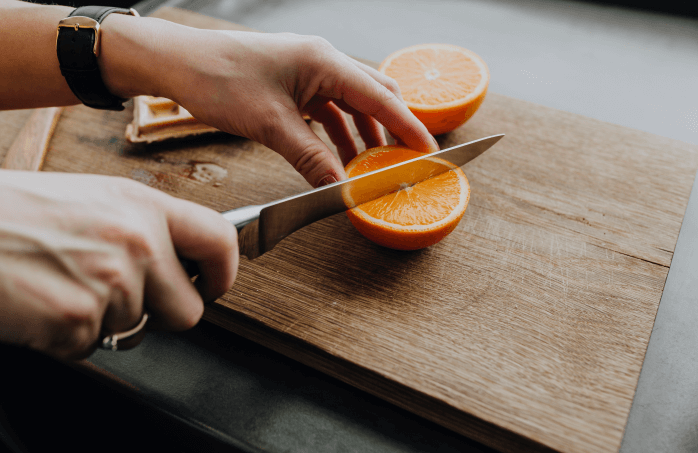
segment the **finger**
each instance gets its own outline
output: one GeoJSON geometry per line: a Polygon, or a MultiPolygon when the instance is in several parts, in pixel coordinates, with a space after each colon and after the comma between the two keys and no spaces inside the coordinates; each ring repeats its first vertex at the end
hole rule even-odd
{"type": "MultiPolygon", "coordinates": [[[[93,278],[106,282],[110,282],[110,293],[108,297],[108,303],[103,317],[101,333],[106,335],[126,331],[135,326],[142,317],[143,309],[143,293],[145,285],[145,275],[146,263],[141,260],[136,260],[129,258],[124,251],[121,256],[116,255],[110,260],[94,263],[92,267],[93,271],[93,278]]],[[[84,258],[83,263],[90,265],[84,258]]]]}
{"type": "Polygon", "coordinates": [[[268,123],[261,128],[264,132],[257,140],[266,146],[277,151],[314,187],[346,179],[346,174],[342,165],[302,118],[294,105],[293,108],[277,107],[269,116],[268,123]]]}
{"type": "Polygon", "coordinates": [[[337,147],[337,151],[341,161],[345,166],[358,154],[356,145],[348,123],[342,111],[332,102],[326,102],[326,103],[308,114],[311,118],[321,124],[328,135],[332,143],[337,147]]]}
{"type": "Polygon", "coordinates": [[[96,348],[103,314],[106,303],[91,290],[79,282],[69,279],[52,269],[34,262],[26,262],[18,259],[16,268],[11,271],[18,277],[13,283],[17,290],[17,308],[31,310],[19,317],[13,337],[11,342],[27,346],[61,359],[72,360],[88,357],[96,348]],[[43,301],[52,301],[50,306],[44,305],[43,301]],[[31,281],[21,276],[32,276],[31,281]],[[35,285],[38,280],[42,285],[35,285]]]}
{"type": "Polygon", "coordinates": [[[73,276],[84,285],[85,292],[92,294],[93,302],[82,307],[89,308],[88,312],[79,314],[77,310],[67,310],[65,317],[82,321],[75,329],[75,338],[82,339],[83,348],[87,353],[100,340],[92,338],[90,342],[83,341],[89,337],[83,332],[92,330],[93,319],[98,320],[97,325],[101,337],[128,330],[134,327],[142,317],[143,309],[143,294],[147,259],[131,256],[128,251],[116,246],[106,247],[101,244],[96,244],[87,252],[78,250],[67,255],[65,259],[72,264],[73,276]]]}
{"type": "Polygon", "coordinates": [[[196,280],[195,285],[204,302],[210,302],[221,296],[231,288],[235,280],[239,262],[239,254],[236,228],[222,217],[220,213],[195,203],[183,200],[174,199],[178,206],[168,213],[168,223],[172,241],[178,256],[197,262],[200,273],[196,280]]]}
{"type": "Polygon", "coordinates": [[[407,147],[407,145],[403,142],[401,141],[399,137],[395,139],[395,144],[400,146],[407,147]]]}
{"type": "Polygon", "coordinates": [[[199,320],[203,312],[203,300],[208,300],[219,296],[232,285],[237,267],[237,245],[235,241],[235,229],[230,225],[216,212],[193,203],[167,196],[163,203],[165,210],[165,223],[162,234],[166,239],[158,252],[157,259],[153,260],[147,274],[145,291],[147,307],[152,316],[149,324],[151,328],[171,330],[185,330],[194,326],[199,320]],[[201,272],[195,288],[180,262],[178,255],[196,261],[201,272]]]}
{"type": "Polygon", "coordinates": [[[383,146],[387,144],[387,141],[384,134],[382,125],[375,119],[365,114],[359,113],[352,116],[357,129],[367,149],[379,146],[383,146]]]}
{"type": "Polygon", "coordinates": [[[376,69],[370,66],[359,61],[349,57],[353,64],[355,64],[357,67],[365,72],[375,80],[383,85],[396,95],[396,96],[400,101],[404,102],[399,86],[396,81],[392,78],[382,73],[376,69]]]}
{"type": "Polygon", "coordinates": [[[438,145],[426,128],[398,98],[395,94],[383,85],[377,82],[370,76],[355,65],[347,63],[331,72],[328,80],[321,84],[319,94],[336,99],[341,99],[349,105],[362,113],[372,116],[398,137],[409,147],[418,151],[427,152],[433,152],[438,150],[438,145]]]}
{"type": "Polygon", "coordinates": [[[354,122],[361,137],[367,149],[373,147],[386,145],[387,143],[383,130],[383,128],[379,122],[370,116],[360,112],[354,108],[350,106],[345,102],[341,100],[333,102],[343,111],[352,115],[354,122]]]}
{"type": "MultiPolygon", "coordinates": [[[[397,82],[392,78],[382,73],[376,69],[350,57],[352,63],[364,71],[375,80],[390,90],[402,102],[404,102],[400,88],[397,82]]],[[[407,146],[405,142],[398,136],[389,130],[388,132],[395,141],[396,144],[402,146],[407,146]]],[[[437,146],[437,151],[438,149],[438,143],[437,146]]]]}
{"type": "Polygon", "coordinates": [[[389,135],[392,137],[396,144],[404,145],[399,138],[400,137],[396,137],[392,132],[388,131],[389,135]]]}
{"type": "MultiPolygon", "coordinates": [[[[36,348],[58,358],[68,360],[77,360],[86,358],[94,352],[98,345],[100,329],[100,310],[94,306],[94,295],[82,288],[75,288],[68,293],[75,299],[68,302],[88,308],[86,312],[72,311],[64,312],[63,318],[44,326],[44,330],[35,338],[40,338],[39,343],[40,347],[36,348]],[[45,346],[40,343],[46,342],[45,346]]],[[[29,343],[30,348],[37,345],[29,343]]],[[[67,282],[60,282],[66,286],[67,282]]]]}
{"type": "Polygon", "coordinates": [[[144,291],[145,297],[145,306],[151,316],[147,327],[157,330],[170,330],[177,331],[186,330],[194,326],[199,320],[203,312],[203,300],[179,262],[175,252],[170,244],[163,244],[162,249],[155,258],[147,271],[144,291]]]}
{"type": "MultiPolygon", "coordinates": [[[[364,71],[378,82],[382,84],[392,92],[403,102],[404,102],[401,91],[397,82],[374,68],[350,57],[351,62],[364,71]]],[[[402,146],[407,146],[405,142],[400,139],[396,134],[389,130],[387,131],[394,140],[396,144],[402,146]]],[[[435,143],[436,148],[438,151],[438,143],[435,143]]]]}

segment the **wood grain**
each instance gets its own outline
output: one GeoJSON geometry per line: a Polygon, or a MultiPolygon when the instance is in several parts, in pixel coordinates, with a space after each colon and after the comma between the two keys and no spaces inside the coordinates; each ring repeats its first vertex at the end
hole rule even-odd
{"type": "Polygon", "coordinates": [[[48,145],[62,111],[62,107],[51,107],[35,109],[17,136],[7,152],[1,168],[8,169],[34,171],[38,171],[41,167],[47,151],[48,145]]]}
{"type": "Polygon", "coordinates": [[[19,133],[26,123],[29,117],[33,113],[33,109],[28,109],[24,110],[19,110],[8,112],[0,112],[0,164],[4,161],[5,156],[11,145],[13,144],[19,133]]]}
{"type": "MultiPolygon", "coordinates": [[[[235,287],[206,311],[205,318],[501,451],[555,451],[578,452],[618,451],[622,435],[698,161],[698,147],[491,93],[478,112],[464,127],[438,138],[442,147],[502,132],[508,134],[495,147],[465,167],[472,189],[470,205],[458,228],[438,245],[417,252],[395,252],[364,241],[342,214],[315,223],[284,240],[271,252],[254,261],[242,260],[235,287]]],[[[99,173],[128,177],[220,211],[249,204],[260,204],[309,189],[306,183],[281,156],[256,143],[230,135],[146,146],[128,145],[123,136],[132,111],[104,112],[79,106],[67,108],[58,126],[43,168],[48,171],[99,173]],[[208,161],[227,169],[227,177],[215,182],[192,179],[194,164],[208,161]]],[[[198,27],[240,29],[229,23],[177,9],[163,7],[156,16],[198,27]]],[[[312,125],[317,134],[328,143],[322,128],[312,125]]]]}

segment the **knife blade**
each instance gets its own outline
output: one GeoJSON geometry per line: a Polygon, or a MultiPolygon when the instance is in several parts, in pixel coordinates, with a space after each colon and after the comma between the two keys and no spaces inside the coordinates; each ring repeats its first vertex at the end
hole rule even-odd
{"type": "Polygon", "coordinates": [[[483,153],[502,138],[505,134],[499,134],[476,140],[422,156],[397,164],[289,197],[262,205],[247,206],[223,212],[222,216],[238,229],[238,242],[240,255],[253,259],[271,250],[283,239],[294,232],[316,221],[347,210],[363,203],[417,183],[452,169],[449,165],[432,165],[439,159],[446,161],[458,167],[466,164],[483,153]],[[425,161],[429,161],[431,165],[425,165],[425,161]]]}

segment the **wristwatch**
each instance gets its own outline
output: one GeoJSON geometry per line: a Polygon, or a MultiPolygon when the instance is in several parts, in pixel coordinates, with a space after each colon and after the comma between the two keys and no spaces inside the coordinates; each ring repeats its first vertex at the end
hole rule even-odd
{"type": "Polygon", "coordinates": [[[123,104],[126,100],[110,93],[103,81],[98,65],[98,58],[100,50],[100,24],[111,13],[139,16],[136,10],[101,6],[84,6],[76,9],[67,17],[59,22],[57,32],[56,48],[61,72],[73,92],[79,100],[89,107],[106,110],[124,110],[123,104]]]}

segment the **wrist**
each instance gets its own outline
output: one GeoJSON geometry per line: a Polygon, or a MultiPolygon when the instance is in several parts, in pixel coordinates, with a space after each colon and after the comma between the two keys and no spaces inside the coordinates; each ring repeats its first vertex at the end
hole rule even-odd
{"type": "Polygon", "coordinates": [[[40,5],[22,2],[0,2],[0,17],[12,18],[11,24],[7,23],[0,28],[0,62],[0,84],[5,88],[0,95],[0,109],[15,109],[75,104],[79,102],[72,92],[61,74],[56,53],[56,27],[59,21],[67,16],[74,8],[52,5],[40,5]]]}
{"type": "Polygon", "coordinates": [[[162,28],[162,21],[152,18],[136,17],[118,14],[110,14],[102,23],[101,32],[100,55],[98,59],[98,63],[103,81],[108,90],[114,95],[124,98],[129,98],[144,94],[158,96],[162,91],[163,76],[157,72],[160,55],[158,44],[161,40],[158,36],[158,30],[162,28]]]}

